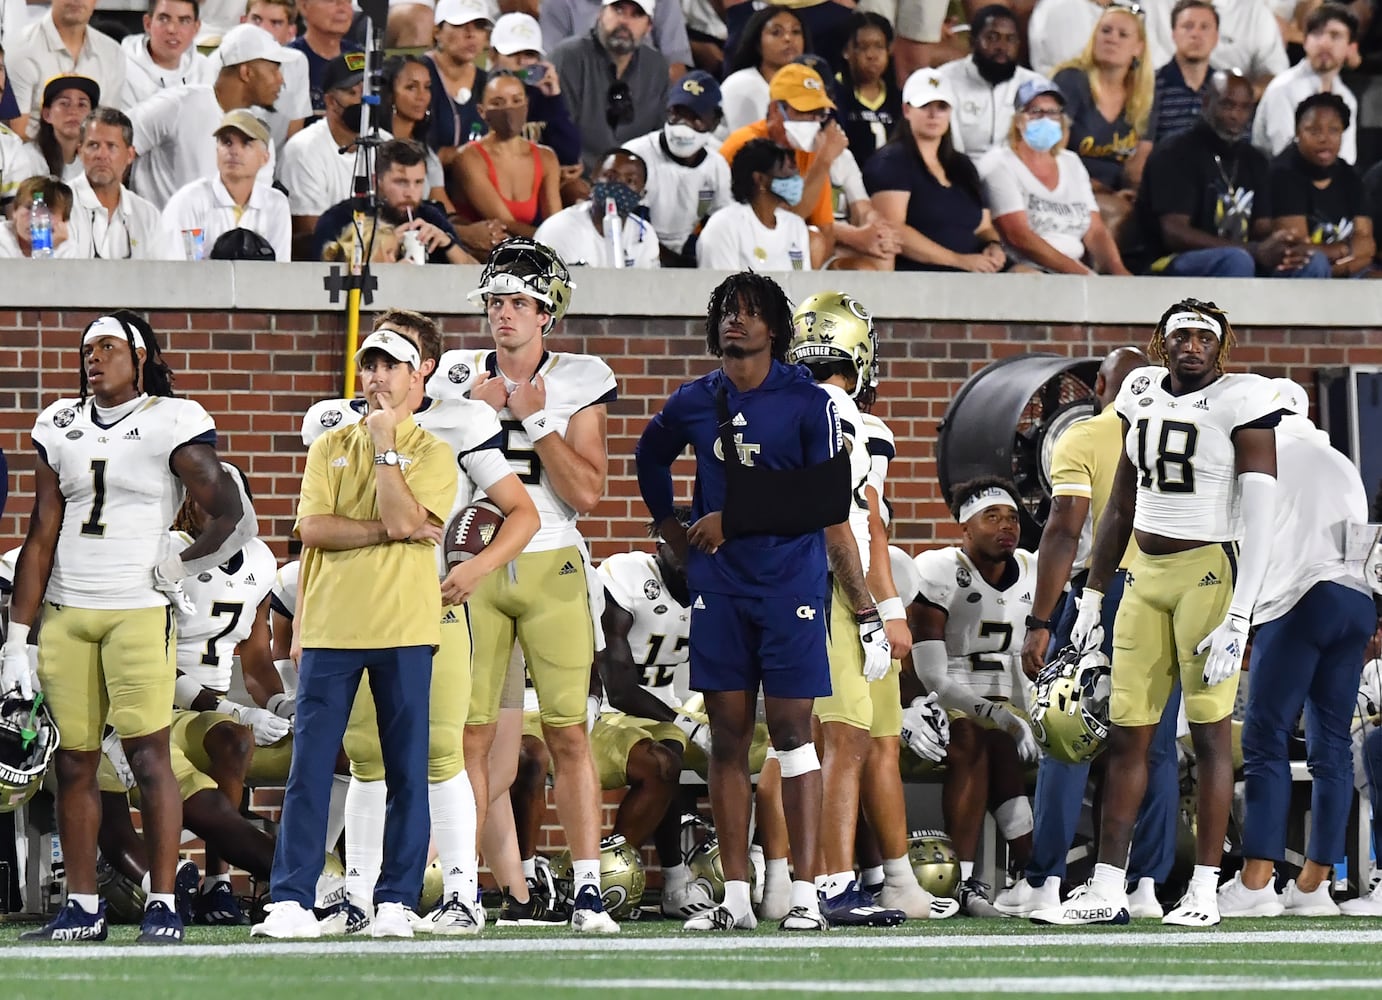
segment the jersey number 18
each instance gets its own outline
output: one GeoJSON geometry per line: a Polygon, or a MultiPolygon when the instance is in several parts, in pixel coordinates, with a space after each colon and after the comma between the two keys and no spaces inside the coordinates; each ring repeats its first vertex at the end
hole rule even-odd
{"type": "Polygon", "coordinates": [[[1198,429],[1194,424],[1168,420],[1162,422],[1154,459],[1149,459],[1147,451],[1150,420],[1144,417],[1137,422],[1137,463],[1140,470],[1140,487],[1154,489],[1164,493],[1193,493],[1195,486],[1192,459],[1196,448],[1198,429]]]}

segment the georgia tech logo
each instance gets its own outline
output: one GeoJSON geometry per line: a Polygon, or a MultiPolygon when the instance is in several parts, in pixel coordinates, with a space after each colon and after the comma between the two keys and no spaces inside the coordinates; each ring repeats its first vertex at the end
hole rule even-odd
{"type": "MultiPolygon", "coordinates": [[[[747,467],[754,467],[754,457],[761,451],[761,445],[752,443],[746,444],[743,440],[743,433],[734,433],[735,445],[740,464],[747,467]]],[[[721,441],[718,437],[714,442],[713,451],[715,456],[723,462],[725,458],[721,441]]]]}
{"type": "Polygon", "coordinates": [[[801,605],[796,610],[796,615],[799,619],[815,621],[817,610],[809,605],[801,605]]]}
{"type": "Polygon", "coordinates": [[[705,91],[704,86],[698,81],[694,79],[688,79],[683,82],[681,89],[685,92],[697,96],[701,96],[705,91]]]}

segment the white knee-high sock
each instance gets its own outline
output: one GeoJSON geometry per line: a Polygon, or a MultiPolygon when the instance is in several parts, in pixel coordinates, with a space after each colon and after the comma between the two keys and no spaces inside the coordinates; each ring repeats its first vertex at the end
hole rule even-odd
{"type": "Polygon", "coordinates": [[[365,782],[351,777],[345,801],[346,837],[346,887],[348,895],[359,905],[372,905],[375,886],[382,866],[384,832],[387,798],[387,789],[385,781],[365,782]]]}
{"type": "Polygon", "coordinates": [[[332,853],[340,839],[345,827],[345,810],[346,796],[351,780],[349,775],[333,775],[333,782],[329,799],[327,837],[325,848],[326,853],[332,853]]]}
{"type": "Polygon", "coordinates": [[[443,875],[444,899],[456,893],[469,906],[476,900],[478,879],[477,840],[477,816],[473,790],[466,772],[462,769],[456,776],[441,782],[428,783],[432,833],[443,875]]]}

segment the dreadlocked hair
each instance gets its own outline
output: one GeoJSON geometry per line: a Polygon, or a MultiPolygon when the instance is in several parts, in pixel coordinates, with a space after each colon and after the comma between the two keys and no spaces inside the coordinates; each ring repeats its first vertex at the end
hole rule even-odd
{"type": "Polygon", "coordinates": [[[742,271],[725,278],[712,293],[708,304],[706,324],[706,339],[709,352],[716,357],[724,355],[719,340],[720,325],[725,317],[743,312],[761,318],[767,325],[772,334],[771,354],[774,360],[785,362],[793,333],[793,305],[780,285],[770,277],[750,271],[742,271]]]}
{"type": "MultiPolygon", "coordinates": [[[[120,323],[125,332],[135,373],[135,391],[154,396],[174,397],[174,374],[164,360],[152,328],[142,316],[129,310],[120,309],[106,315],[120,323]],[[136,350],[133,331],[138,331],[144,345],[146,356],[141,369],[136,350]]],[[[79,399],[84,402],[90,393],[84,361],[79,365],[80,379],[80,390],[79,399]]]]}
{"type": "MultiPolygon", "coordinates": [[[[692,513],[690,507],[685,505],[674,505],[670,515],[683,525],[690,525],[692,513]]],[[[650,521],[646,524],[649,538],[657,539],[661,538],[660,523],[656,521],[650,521]]]]}
{"type": "Polygon", "coordinates": [[[1217,324],[1222,331],[1215,367],[1216,374],[1222,375],[1232,347],[1236,344],[1236,337],[1225,311],[1212,302],[1206,302],[1192,298],[1188,298],[1174,304],[1163,313],[1155,328],[1148,346],[1148,355],[1160,366],[1169,367],[1169,356],[1165,344],[1164,328],[1169,319],[1178,313],[1193,312],[1217,324]]]}

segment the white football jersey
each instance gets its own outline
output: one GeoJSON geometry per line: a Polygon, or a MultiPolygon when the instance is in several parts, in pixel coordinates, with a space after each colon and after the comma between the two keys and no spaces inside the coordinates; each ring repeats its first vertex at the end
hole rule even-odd
{"type": "Polygon", "coordinates": [[[0,594],[8,594],[12,592],[18,557],[23,547],[19,546],[0,554],[0,594]]]}
{"type": "MultiPolygon", "coordinates": [[[[579,544],[580,537],[576,528],[577,513],[557,493],[521,422],[506,408],[498,414],[502,430],[501,447],[512,468],[528,489],[540,514],[541,526],[524,551],[538,552],[579,544]]],[[[547,394],[546,411],[556,433],[564,436],[573,415],[589,406],[607,404],[616,398],[616,385],[613,373],[604,361],[586,354],[546,353],[537,369],[544,380],[547,394]]],[[[496,352],[483,350],[453,350],[445,353],[427,387],[428,394],[439,399],[463,398],[480,375],[486,373],[499,378],[496,352]]],[[[507,383],[511,390],[517,383],[507,383]]]]}
{"type": "Polygon", "coordinates": [[[1243,533],[1232,435],[1236,430],[1253,426],[1274,426],[1285,406],[1271,382],[1260,375],[1241,373],[1225,374],[1199,390],[1178,396],[1170,392],[1168,370],[1154,366],[1136,369],[1127,376],[1113,405],[1129,426],[1125,441],[1126,453],[1138,471],[1134,528],[1171,538],[1217,542],[1237,540],[1243,533]]]}
{"type": "Polygon", "coordinates": [[[33,428],[33,443],[57,476],[65,503],[52,571],[45,597],[51,603],[87,609],[128,609],[166,605],[169,600],[154,587],[153,568],[166,551],[168,530],[182,502],[184,489],[169,465],[174,451],[191,443],[216,444],[215,423],[199,404],[188,399],[152,396],[107,428],[96,421],[94,400],[63,399],[42,411],[33,428]]]}
{"type": "Polygon", "coordinates": [[[270,592],[271,608],[290,620],[295,617],[300,565],[300,560],[293,560],[279,568],[270,592]]]}
{"type": "MultiPolygon", "coordinates": [[[[862,423],[868,434],[867,448],[870,460],[870,471],[867,484],[873,487],[881,500],[885,497],[885,487],[890,463],[895,457],[896,451],[894,434],[884,421],[873,413],[861,413],[862,423]]],[[[885,525],[888,519],[887,510],[885,505],[882,514],[885,525]]]]}
{"type": "Polygon", "coordinates": [[[913,558],[897,546],[889,545],[888,549],[894,581],[900,599],[906,608],[916,601],[921,591],[922,581],[913,558]]]}
{"type": "Polygon", "coordinates": [[[871,460],[868,449],[868,433],[853,398],[841,387],[828,383],[817,383],[835,403],[846,448],[850,456],[851,484],[852,498],[849,516],[849,523],[857,545],[862,568],[866,575],[870,567],[869,528],[869,513],[864,491],[871,473],[871,460]]]}
{"type": "Polygon", "coordinates": [[[1013,685],[1026,629],[1025,618],[1030,614],[1036,579],[1036,556],[1022,549],[1016,550],[1001,585],[994,587],[988,584],[958,546],[926,551],[915,558],[914,565],[920,578],[918,599],[947,613],[945,640],[950,678],[962,683],[983,698],[1023,703],[1022,694],[1015,697],[1013,685]]]}
{"type": "Polygon", "coordinates": [[[680,705],[673,682],[676,674],[687,670],[689,662],[689,609],[672,596],[663,579],[655,555],[647,552],[628,552],[615,555],[603,561],[597,569],[599,581],[617,605],[633,617],[628,639],[634,661],[642,667],[642,686],[674,709],[680,705]]]}
{"type": "MultiPolygon", "coordinates": [[[[276,560],[266,544],[256,537],[229,560],[217,568],[183,579],[183,589],[196,607],[196,614],[177,613],[177,664],[179,671],[188,675],[210,691],[225,692],[230,688],[236,647],[251,633],[259,606],[272,588],[276,575],[276,560]]],[[[173,551],[181,551],[192,543],[191,536],[172,531],[173,551]]]]}

